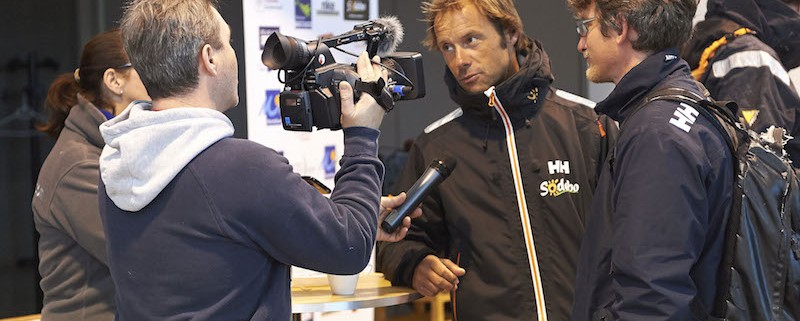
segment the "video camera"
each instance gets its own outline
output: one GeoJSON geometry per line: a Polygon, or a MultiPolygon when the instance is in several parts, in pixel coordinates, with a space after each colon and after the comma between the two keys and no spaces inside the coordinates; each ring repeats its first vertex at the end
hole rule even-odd
{"type": "Polygon", "coordinates": [[[370,58],[378,54],[382,59],[381,64],[390,72],[386,82],[379,80],[376,85],[385,87],[372,90],[382,90],[381,98],[373,96],[387,111],[392,109],[395,101],[417,99],[425,96],[425,91],[421,54],[417,52],[393,52],[402,40],[403,34],[402,27],[396,17],[385,17],[354,26],[353,30],[340,35],[308,42],[276,32],[270,35],[265,43],[261,58],[264,65],[274,70],[283,70],[285,89],[280,94],[280,110],[284,130],[301,131],[312,131],[312,126],[319,128],[340,129],[341,106],[338,86],[341,81],[347,81],[354,89],[354,97],[360,97],[359,88],[366,88],[362,85],[375,83],[361,83],[353,64],[336,63],[330,50],[338,46],[358,41],[366,41],[366,50],[370,58]]]}

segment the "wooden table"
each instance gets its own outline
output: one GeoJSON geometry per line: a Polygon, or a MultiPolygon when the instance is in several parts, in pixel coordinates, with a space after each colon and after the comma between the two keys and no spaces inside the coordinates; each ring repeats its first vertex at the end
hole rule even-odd
{"type": "Polygon", "coordinates": [[[307,312],[326,312],[390,306],[410,302],[422,296],[411,288],[392,286],[390,282],[384,279],[382,274],[378,273],[360,275],[354,295],[336,295],[332,294],[326,277],[306,278],[293,279],[291,285],[292,313],[296,315],[307,312]]]}
{"type": "Polygon", "coordinates": [[[40,321],[41,314],[34,314],[33,315],[21,316],[0,319],[0,321],[40,321]]]}
{"type": "MultiPolygon", "coordinates": [[[[300,313],[311,312],[326,312],[390,306],[410,302],[422,296],[411,288],[392,286],[390,282],[384,279],[382,274],[378,273],[360,275],[354,295],[345,296],[332,294],[326,277],[300,278],[292,280],[291,293],[293,318],[299,321],[300,313]]],[[[0,319],[0,321],[39,321],[40,314],[17,317],[6,319],[0,319]]]]}

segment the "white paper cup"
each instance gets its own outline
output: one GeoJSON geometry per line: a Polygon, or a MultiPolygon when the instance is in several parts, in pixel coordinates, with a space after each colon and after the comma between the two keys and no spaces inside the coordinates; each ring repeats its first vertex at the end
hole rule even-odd
{"type": "Polygon", "coordinates": [[[327,276],[332,293],[338,295],[353,295],[355,291],[359,275],[358,274],[350,275],[334,275],[328,274],[327,276]]]}

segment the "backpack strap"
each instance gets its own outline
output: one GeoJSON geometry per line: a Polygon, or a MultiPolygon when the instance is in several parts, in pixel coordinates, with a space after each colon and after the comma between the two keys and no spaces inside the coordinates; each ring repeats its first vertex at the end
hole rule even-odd
{"type": "Polygon", "coordinates": [[[709,97],[703,97],[691,91],[685,89],[672,87],[659,90],[652,93],[645,99],[645,104],[651,102],[658,100],[669,100],[687,104],[693,107],[709,121],[723,136],[732,154],[736,156],[737,147],[740,141],[737,131],[738,126],[736,118],[728,105],[720,106],[709,97]]]}
{"type": "MultiPolygon", "coordinates": [[[[677,88],[668,88],[652,93],[646,101],[665,100],[675,101],[691,105],[713,125],[725,139],[732,156],[732,163],[734,176],[733,195],[742,195],[742,187],[735,181],[741,172],[740,161],[745,156],[748,135],[733,113],[737,108],[735,103],[719,103],[714,101],[709,97],[702,97],[688,90],[677,88]]],[[[734,214],[739,213],[736,209],[741,207],[742,197],[732,197],[731,214],[727,223],[723,252],[717,276],[717,290],[714,297],[713,306],[710,315],[704,305],[697,297],[693,298],[690,304],[690,309],[696,320],[707,321],[724,321],[727,313],[727,302],[730,298],[727,291],[731,283],[731,268],[735,253],[736,234],[740,225],[740,216],[734,214]]]]}

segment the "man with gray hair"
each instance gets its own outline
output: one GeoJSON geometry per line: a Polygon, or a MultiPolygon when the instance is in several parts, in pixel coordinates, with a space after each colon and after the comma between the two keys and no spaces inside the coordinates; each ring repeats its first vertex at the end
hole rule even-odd
{"type": "Polygon", "coordinates": [[[688,38],[697,0],[568,0],[568,5],[577,17],[579,40],[577,48],[584,56],[588,65],[587,78],[594,82],[613,82],[616,86],[607,98],[596,105],[595,110],[620,122],[620,135],[614,150],[604,164],[580,252],[572,320],[577,321],[601,320],[640,321],[698,320],[710,311],[717,286],[716,276],[723,250],[726,223],[731,209],[734,177],[733,157],[723,135],[692,106],[668,100],[650,100],[652,94],[671,88],[702,99],[705,90],[692,79],[688,64],[678,57],[678,49],[688,38]]]}
{"type": "MultiPolygon", "coordinates": [[[[125,47],[153,102],[134,101],[122,114],[100,126],[106,144],[100,159],[101,180],[100,207],[107,239],[108,262],[117,292],[117,320],[288,320],[290,316],[290,265],[336,274],[358,274],[369,261],[376,235],[383,166],[377,156],[378,129],[385,113],[370,95],[362,95],[354,105],[352,88],[346,81],[340,84],[345,149],[336,178],[337,184],[329,200],[303,181],[280,153],[251,141],[232,138],[233,126],[223,112],[237,105],[237,58],[230,44],[231,31],[211,0],[135,0],[129,5],[120,23],[125,47]]],[[[376,81],[383,74],[363,53],[356,64],[362,82],[376,81]]]]}

